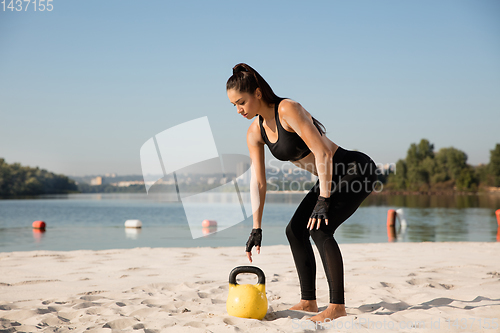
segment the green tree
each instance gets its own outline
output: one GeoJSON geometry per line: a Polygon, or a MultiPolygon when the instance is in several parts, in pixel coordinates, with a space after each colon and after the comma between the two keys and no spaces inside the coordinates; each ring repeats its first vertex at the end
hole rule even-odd
{"type": "Polygon", "coordinates": [[[495,148],[492,150],[490,150],[490,161],[488,167],[489,174],[491,178],[491,183],[489,184],[496,187],[500,187],[500,144],[496,144],[495,148]]]}
{"type": "Polygon", "coordinates": [[[479,184],[484,184],[488,185],[488,179],[489,165],[487,164],[481,164],[475,167],[475,178],[478,180],[479,184]]]}
{"type": "Polygon", "coordinates": [[[406,162],[401,159],[397,161],[396,166],[394,173],[388,176],[388,183],[392,185],[395,189],[402,190],[406,189],[407,177],[407,173],[406,162]]]}
{"type": "Polygon", "coordinates": [[[473,168],[469,166],[467,166],[461,170],[456,180],[456,184],[457,190],[462,191],[476,191],[477,189],[478,182],[473,168]]]}
{"type": "MultiPolygon", "coordinates": [[[[455,184],[460,191],[471,190],[477,190],[480,178],[476,170],[467,164],[467,156],[464,152],[452,147],[440,149],[437,153],[434,153],[434,145],[430,143],[427,139],[422,139],[418,144],[412,143],[407,152],[406,160],[399,160],[396,166],[396,172],[388,177],[388,182],[394,189],[407,189],[413,191],[426,191],[430,189],[452,189],[455,184]]],[[[493,154],[498,162],[498,173],[500,181],[500,145],[496,145],[499,146],[498,153],[493,154]]]]}
{"type": "Polygon", "coordinates": [[[439,150],[435,157],[437,170],[436,170],[438,174],[446,175],[444,180],[456,180],[459,176],[464,168],[467,168],[467,156],[464,152],[452,147],[447,148],[443,148],[439,150]]]}
{"type": "Polygon", "coordinates": [[[417,165],[421,163],[424,159],[428,157],[433,158],[434,156],[434,145],[430,143],[427,139],[422,139],[418,145],[413,142],[407,152],[406,161],[409,165],[417,165]]]}
{"type": "Polygon", "coordinates": [[[23,166],[19,163],[7,164],[4,159],[0,159],[0,196],[4,197],[30,195],[68,193],[77,191],[77,187],[75,183],[67,177],[63,175],[57,175],[42,169],[23,166]]]}
{"type": "Polygon", "coordinates": [[[408,150],[406,159],[407,171],[407,188],[414,191],[424,190],[424,191],[429,189],[429,179],[434,167],[433,163],[434,153],[434,145],[430,143],[427,139],[422,139],[418,145],[413,143],[408,150]]]}

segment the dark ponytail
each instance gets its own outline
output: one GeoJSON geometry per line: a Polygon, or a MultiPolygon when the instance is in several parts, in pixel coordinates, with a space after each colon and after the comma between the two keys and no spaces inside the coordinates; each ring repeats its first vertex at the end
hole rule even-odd
{"type": "MultiPolygon", "coordinates": [[[[262,95],[262,99],[268,104],[273,104],[278,103],[283,98],[281,98],[275,94],[270,86],[259,73],[250,66],[244,63],[240,63],[233,67],[233,73],[226,83],[226,90],[234,89],[238,91],[253,94],[257,88],[260,88],[262,95]]],[[[314,125],[317,127],[318,131],[323,135],[326,131],[325,126],[313,117],[312,117],[314,125]]]]}
{"type": "Polygon", "coordinates": [[[280,97],[275,94],[272,89],[269,85],[260,74],[247,64],[241,63],[233,67],[233,74],[228,80],[226,86],[226,90],[235,89],[240,92],[245,92],[251,94],[253,94],[257,88],[261,88],[262,96],[263,100],[268,104],[273,104],[280,100],[280,97]]]}

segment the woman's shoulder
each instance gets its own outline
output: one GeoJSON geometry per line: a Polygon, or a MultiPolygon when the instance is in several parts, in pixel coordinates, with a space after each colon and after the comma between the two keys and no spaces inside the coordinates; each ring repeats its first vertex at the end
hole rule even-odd
{"type": "Polygon", "coordinates": [[[310,117],[309,113],[304,109],[300,103],[295,101],[291,99],[283,99],[280,103],[278,108],[279,116],[280,121],[284,129],[288,131],[294,131],[293,126],[290,125],[290,123],[296,123],[297,121],[301,121],[305,119],[309,119],[310,117]]]}
{"type": "Polygon", "coordinates": [[[286,115],[297,114],[295,113],[300,112],[304,109],[303,108],[299,102],[293,100],[288,98],[285,98],[280,101],[278,108],[278,112],[282,115],[286,115]]]}

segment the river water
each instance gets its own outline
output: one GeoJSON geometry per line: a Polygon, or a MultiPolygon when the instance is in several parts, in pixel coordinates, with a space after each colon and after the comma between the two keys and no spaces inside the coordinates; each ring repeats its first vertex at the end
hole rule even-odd
{"type": "MultiPolygon", "coordinates": [[[[101,249],[147,247],[199,247],[244,246],[252,226],[251,218],[226,229],[193,240],[182,204],[153,195],[137,194],[75,194],[71,195],[43,196],[29,199],[0,200],[0,252],[12,251],[101,249]],[[137,218],[143,222],[143,229],[124,229],[124,221],[137,218]],[[43,220],[48,224],[44,233],[31,229],[32,221],[43,220]]],[[[500,208],[500,195],[413,196],[372,194],[354,214],[336,230],[335,237],[339,243],[376,243],[392,241],[401,242],[430,242],[466,241],[493,242],[497,240],[497,225],[495,210],[500,208]],[[386,225],[388,209],[403,209],[407,224],[404,229],[398,221],[395,234],[389,235],[386,225]]],[[[263,252],[266,245],[289,244],[283,231],[305,193],[268,193],[263,218],[263,252]]]]}

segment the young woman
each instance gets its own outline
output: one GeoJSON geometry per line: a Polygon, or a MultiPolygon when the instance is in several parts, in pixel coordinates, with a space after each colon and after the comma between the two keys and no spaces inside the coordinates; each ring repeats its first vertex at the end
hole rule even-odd
{"type": "Polygon", "coordinates": [[[268,146],[272,154],[279,160],[288,161],[318,176],[318,181],[305,197],[297,209],[286,229],[286,234],[290,244],[301,286],[301,301],[290,309],[318,312],[315,290],[316,263],[309,236],[314,240],[322,259],[329,286],[330,303],[327,309],[310,319],[317,322],[323,322],[326,318],[333,319],[346,315],[344,300],[343,263],[340,249],[333,236],[336,229],[354,213],[364,199],[371,193],[376,177],[376,166],[368,156],[360,152],[348,151],[340,147],[326,137],[324,126],[314,118],[298,103],[292,100],[278,97],[264,79],[252,68],[246,64],[240,63],[233,68],[233,75],[228,79],[226,87],[229,100],[237,108],[237,112],[247,119],[254,119],[247,132],[247,143],[253,168],[251,187],[252,206],[256,208],[253,215],[253,228],[246,246],[247,258],[252,262],[251,247],[256,246],[257,253],[260,253],[262,234],[261,223],[266,191],[266,183],[264,153],[264,145],[268,146]]]}

